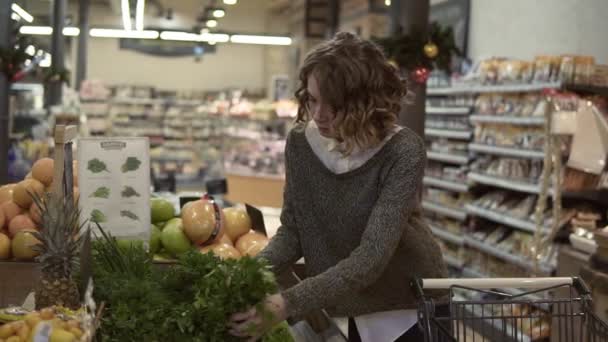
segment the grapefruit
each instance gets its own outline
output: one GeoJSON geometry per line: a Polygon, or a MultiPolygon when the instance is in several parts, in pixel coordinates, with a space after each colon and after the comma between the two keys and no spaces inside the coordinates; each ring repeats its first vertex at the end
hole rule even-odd
{"type": "Polygon", "coordinates": [[[17,184],[6,184],[8,185],[1,186],[0,189],[0,204],[1,204],[7,201],[12,200],[13,192],[13,190],[16,185],[17,184]]]}
{"type": "Polygon", "coordinates": [[[238,238],[247,233],[251,230],[252,226],[251,220],[248,214],[244,209],[236,208],[226,208],[223,210],[225,218],[225,225],[226,233],[232,241],[238,240],[238,238]]]}
{"type": "Polygon", "coordinates": [[[9,237],[6,234],[0,233],[0,260],[5,260],[9,259],[11,251],[11,241],[9,237]]]}
{"type": "Polygon", "coordinates": [[[222,243],[215,244],[206,246],[199,248],[199,252],[205,254],[211,252],[222,259],[240,259],[241,255],[238,250],[236,250],[233,246],[222,243]]]}
{"type": "Polygon", "coordinates": [[[28,209],[33,202],[32,195],[42,196],[45,190],[45,188],[43,184],[35,179],[26,179],[26,180],[19,182],[15,187],[13,191],[13,201],[22,208],[28,209]]]}
{"type": "Polygon", "coordinates": [[[167,223],[162,231],[161,236],[161,240],[162,244],[167,251],[176,256],[190,250],[191,246],[190,241],[184,232],[183,228],[182,219],[176,218],[171,220],[167,223]]]}
{"type": "Polygon", "coordinates": [[[18,232],[12,241],[12,253],[16,260],[33,260],[39,253],[33,250],[32,247],[40,243],[40,241],[34,237],[33,232],[35,231],[23,230],[18,232]]]}
{"type": "Polygon", "coordinates": [[[236,244],[236,248],[241,254],[246,255],[251,255],[253,256],[263,249],[268,243],[268,238],[262,234],[254,231],[251,231],[237,240],[236,244]]]}
{"type": "Polygon", "coordinates": [[[175,215],[175,211],[174,207],[172,203],[164,199],[160,198],[152,198],[150,202],[151,210],[151,222],[156,223],[166,221],[173,219],[175,215]]]}
{"type": "Polygon", "coordinates": [[[218,234],[212,240],[212,235],[216,228],[216,215],[213,204],[206,200],[198,200],[189,203],[183,208],[181,216],[182,217],[184,232],[193,243],[198,245],[207,244],[212,244],[220,239],[224,233],[223,214],[220,209],[220,222],[218,234]]]}
{"type": "Polygon", "coordinates": [[[5,218],[5,223],[9,223],[14,217],[22,213],[23,209],[16,204],[11,200],[2,204],[1,207],[3,211],[5,218]]]}
{"type": "Polygon", "coordinates": [[[53,180],[54,168],[54,160],[50,158],[42,158],[35,162],[32,167],[31,174],[32,172],[32,177],[42,183],[46,186],[50,185],[53,180]]]}
{"type": "Polygon", "coordinates": [[[24,230],[36,230],[35,224],[30,218],[30,217],[24,214],[22,214],[14,217],[9,223],[9,235],[14,238],[18,232],[24,230]]]}

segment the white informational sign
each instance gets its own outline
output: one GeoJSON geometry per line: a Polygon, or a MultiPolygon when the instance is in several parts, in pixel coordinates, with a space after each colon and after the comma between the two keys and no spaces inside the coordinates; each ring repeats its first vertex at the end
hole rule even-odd
{"type": "Polygon", "coordinates": [[[150,169],[149,142],[147,138],[83,138],[78,140],[78,152],[80,203],[83,221],[87,219],[92,223],[97,222],[108,232],[117,237],[131,239],[140,239],[147,242],[150,237],[150,169]]]}

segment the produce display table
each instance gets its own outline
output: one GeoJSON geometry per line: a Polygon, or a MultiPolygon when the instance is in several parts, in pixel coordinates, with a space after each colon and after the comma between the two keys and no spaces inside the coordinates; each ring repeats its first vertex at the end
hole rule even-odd
{"type": "Polygon", "coordinates": [[[248,203],[255,206],[265,206],[277,208],[281,208],[283,203],[283,190],[285,181],[283,176],[275,175],[269,175],[249,173],[241,173],[231,172],[226,174],[228,186],[228,194],[225,196],[227,200],[237,203],[248,203]]]}
{"type": "Polygon", "coordinates": [[[13,305],[21,305],[40,279],[40,271],[38,263],[29,262],[0,261],[0,308],[7,307],[13,305]]]}

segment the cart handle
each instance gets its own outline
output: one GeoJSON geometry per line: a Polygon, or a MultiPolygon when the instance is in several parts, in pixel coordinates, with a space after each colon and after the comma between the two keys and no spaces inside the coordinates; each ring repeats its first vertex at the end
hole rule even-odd
{"type": "Polygon", "coordinates": [[[567,285],[573,285],[575,282],[575,278],[571,277],[541,277],[537,278],[489,278],[467,279],[448,278],[436,279],[420,279],[421,284],[423,289],[448,289],[454,286],[458,286],[479,289],[509,288],[528,289],[536,289],[567,285]]]}

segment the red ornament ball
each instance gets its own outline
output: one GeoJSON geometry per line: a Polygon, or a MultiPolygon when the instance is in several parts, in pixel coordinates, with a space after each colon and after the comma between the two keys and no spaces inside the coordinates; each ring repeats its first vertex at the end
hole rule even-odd
{"type": "Polygon", "coordinates": [[[419,67],[419,68],[414,69],[411,76],[414,80],[416,82],[420,84],[426,83],[428,79],[430,74],[430,70],[427,68],[423,67],[419,67]]]}

